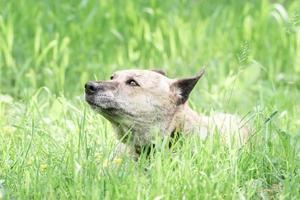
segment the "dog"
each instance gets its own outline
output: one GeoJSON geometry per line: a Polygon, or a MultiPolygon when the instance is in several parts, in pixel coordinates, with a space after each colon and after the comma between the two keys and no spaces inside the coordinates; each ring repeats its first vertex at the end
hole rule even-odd
{"type": "Polygon", "coordinates": [[[250,131],[248,125],[243,124],[239,117],[230,114],[218,113],[211,116],[207,116],[199,115],[189,107],[188,103],[189,95],[197,83],[204,73],[204,69],[194,76],[186,78],[172,79],[168,78],[164,72],[160,70],[135,70],[124,70],[115,72],[108,81],[88,81],[85,85],[85,99],[90,106],[94,110],[110,121],[118,137],[123,143],[130,144],[135,148],[136,153],[141,153],[141,149],[146,146],[152,144],[154,133],[158,133],[163,137],[172,137],[175,132],[179,132],[183,135],[198,134],[201,139],[205,139],[209,134],[217,131],[226,138],[231,138],[232,135],[236,135],[240,143],[244,143],[247,139],[250,131]]]}

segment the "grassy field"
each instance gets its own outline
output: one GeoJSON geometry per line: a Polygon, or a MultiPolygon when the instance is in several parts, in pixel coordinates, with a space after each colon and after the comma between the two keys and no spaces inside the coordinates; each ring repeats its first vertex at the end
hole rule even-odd
{"type": "Polygon", "coordinates": [[[124,1],[74,0],[68,1],[28,0],[24,1],[10,0],[0,0],[0,199],[209,199],[300,199],[300,22],[300,4],[298,0],[277,1],[259,0],[246,1],[228,0],[210,1],[206,0],[140,1],[124,1]],[[206,68],[205,77],[199,82],[190,99],[190,105],[200,113],[208,114],[214,111],[235,113],[248,119],[253,128],[253,135],[247,144],[241,148],[221,145],[217,137],[209,137],[205,142],[192,138],[182,138],[183,142],[172,149],[166,148],[164,143],[159,144],[151,162],[143,157],[137,162],[128,156],[109,158],[118,143],[109,123],[91,110],[84,101],[83,86],[88,79],[108,79],[112,71],[128,68],[162,68],[171,77],[194,75],[204,64],[206,68]]]}

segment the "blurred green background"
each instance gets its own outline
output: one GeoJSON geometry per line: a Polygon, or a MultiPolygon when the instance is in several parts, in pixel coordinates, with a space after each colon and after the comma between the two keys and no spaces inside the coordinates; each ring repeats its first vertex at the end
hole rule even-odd
{"type": "Polygon", "coordinates": [[[0,0],[0,199],[2,194],[19,199],[45,198],[46,193],[50,199],[71,198],[88,198],[99,199],[99,194],[107,194],[106,198],[173,199],[177,197],[208,199],[238,199],[278,197],[290,199],[299,194],[300,182],[299,160],[300,92],[300,0],[252,0],[248,1],[228,0],[165,0],[133,1],[111,0],[0,0]],[[206,73],[192,94],[190,105],[202,114],[216,111],[236,113],[242,116],[248,116],[258,134],[242,154],[229,152],[218,145],[205,144],[197,157],[189,156],[190,149],[180,150],[181,154],[158,154],[146,173],[147,161],[138,164],[129,160],[118,170],[110,169],[106,171],[102,167],[116,143],[113,132],[107,121],[92,112],[84,102],[83,84],[92,79],[108,79],[115,70],[131,68],[148,69],[158,68],[165,70],[170,77],[192,76],[203,66],[207,69],[206,73]]]}
{"type": "Polygon", "coordinates": [[[186,0],[164,1],[98,1],[94,0],[70,1],[11,1],[1,0],[0,33],[0,50],[1,92],[19,98],[30,95],[38,88],[45,86],[58,95],[61,91],[67,96],[82,93],[82,86],[88,79],[99,78],[106,78],[115,70],[123,68],[149,68],[153,67],[165,69],[170,76],[181,76],[194,73],[204,64],[208,69],[208,85],[223,83],[230,73],[236,74],[245,69],[244,78],[240,80],[249,84],[258,84],[257,80],[271,80],[276,86],[288,84],[295,85],[299,88],[300,59],[299,46],[299,23],[300,3],[296,1],[282,1],[276,2],[264,0],[240,1],[229,0],[217,1],[201,1],[186,0]]]}

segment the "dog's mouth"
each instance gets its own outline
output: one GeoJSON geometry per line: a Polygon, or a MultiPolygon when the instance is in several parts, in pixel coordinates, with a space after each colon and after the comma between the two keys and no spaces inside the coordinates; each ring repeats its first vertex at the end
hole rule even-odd
{"type": "Polygon", "coordinates": [[[112,105],[114,104],[112,100],[107,96],[103,95],[99,95],[95,97],[96,96],[92,95],[86,94],[85,97],[86,102],[94,109],[99,111],[103,113],[103,112],[109,114],[109,113],[113,114],[114,112],[118,110],[116,105],[112,105]],[[97,98],[98,100],[98,101],[94,99],[97,98]]]}
{"type": "Polygon", "coordinates": [[[110,97],[103,95],[95,96],[86,94],[85,96],[86,102],[90,105],[92,109],[98,112],[105,117],[110,120],[119,116],[120,115],[124,115],[132,117],[134,116],[134,114],[121,107],[120,106],[118,103],[113,101],[110,97]]]}
{"type": "Polygon", "coordinates": [[[89,101],[86,102],[93,108],[100,108],[102,107],[97,104],[93,102],[89,101]]]}
{"type": "Polygon", "coordinates": [[[93,99],[92,95],[85,94],[85,99],[88,104],[93,107],[99,107],[101,106],[97,104],[93,99]]]}

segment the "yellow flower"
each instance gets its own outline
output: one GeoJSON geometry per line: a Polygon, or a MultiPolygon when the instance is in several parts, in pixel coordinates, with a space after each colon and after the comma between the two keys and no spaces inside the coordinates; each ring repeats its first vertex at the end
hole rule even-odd
{"type": "Polygon", "coordinates": [[[33,158],[31,156],[27,161],[27,165],[32,165],[33,161],[33,158]]]}
{"type": "Polygon", "coordinates": [[[102,166],[105,168],[108,167],[109,162],[106,158],[106,161],[105,159],[102,166]]]}
{"type": "Polygon", "coordinates": [[[99,155],[98,152],[95,156],[95,160],[98,161],[100,161],[102,157],[100,153],[99,155]]]}
{"type": "Polygon", "coordinates": [[[120,158],[116,158],[111,161],[107,160],[109,159],[104,160],[103,165],[101,165],[105,168],[109,166],[111,164],[113,164],[119,166],[122,162],[123,160],[120,158]]]}
{"type": "Polygon", "coordinates": [[[122,163],[122,159],[120,158],[115,158],[113,161],[114,164],[116,165],[120,165],[122,163]]]}
{"type": "Polygon", "coordinates": [[[47,164],[41,164],[40,167],[40,171],[42,171],[42,172],[46,170],[47,168],[47,164]]]}

